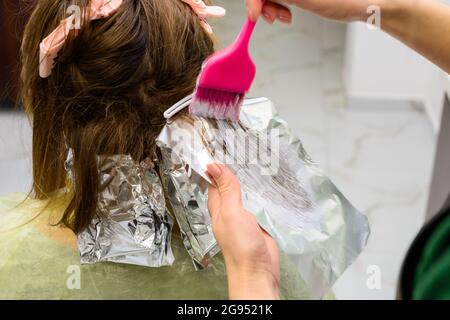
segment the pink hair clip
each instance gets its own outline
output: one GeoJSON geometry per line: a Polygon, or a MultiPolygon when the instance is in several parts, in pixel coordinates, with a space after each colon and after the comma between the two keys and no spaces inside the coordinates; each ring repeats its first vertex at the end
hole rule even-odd
{"type": "Polygon", "coordinates": [[[225,16],[226,12],[224,8],[217,6],[208,6],[201,0],[182,0],[184,3],[188,4],[197,15],[200,19],[200,22],[205,30],[210,34],[214,33],[213,32],[212,28],[208,22],[207,22],[206,18],[210,17],[214,17],[219,18],[225,16]]]}
{"type": "MultiPolygon", "coordinates": [[[[70,30],[76,29],[77,21],[81,21],[81,13],[79,10],[78,14],[74,13],[69,17],[61,21],[60,25],[48,36],[40,43],[39,72],[40,77],[45,78],[50,76],[55,63],[55,60],[59,52],[66,42],[70,30]]],[[[123,2],[123,0],[91,0],[91,3],[89,7],[85,9],[84,13],[89,16],[89,21],[97,20],[109,17],[116,12],[123,2]]]]}

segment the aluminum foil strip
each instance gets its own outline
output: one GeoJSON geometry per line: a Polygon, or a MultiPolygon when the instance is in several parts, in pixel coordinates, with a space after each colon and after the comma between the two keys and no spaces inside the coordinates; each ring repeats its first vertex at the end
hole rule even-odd
{"type": "MultiPolygon", "coordinates": [[[[163,189],[158,175],[150,161],[136,163],[129,155],[115,155],[113,156],[99,156],[97,161],[101,186],[98,201],[98,209],[97,214],[88,228],[78,235],[78,246],[82,264],[91,264],[103,261],[132,264],[153,267],[172,265],[174,258],[170,244],[173,219],[166,209],[163,189]]],[[[73,173],[73,153],[70,149],[65,165],[71,179],[76,179],[73,173]]]]}
{"type": "Polygon", "coordinates": [[[219,252],[219,247],[213,235],[210,217],[207,205],[207,194],[208,182],[187,166],[183,165],[179,159],[167,149],[163,147],[160,150],[162,159],[160,166],[162,181],[174,215],[180,228],[183,244],[191,257],[195,268],[200,270],[208,266],[211,262],[211,258],[219,252]]]}
{"type": "Polygon", "coordinates": [[[370,232],[367,218],[354,208],[308,156],[299,139],[292,134],[286,122],[281,119],[270,101],[264,98],[246,100],[242,109],[239,123],[196,118],[190,121],[183,117],[170,120],[156,141],[161,150],[164,167],[165,185],[176,216],[185,235],[184,242],[194,261],[204,266],[217,250],[214,244],[207,207],[206,168],[209,163],[218,162],[226,163],[237,175],[241,182],[244,206],[255,215],[260,225],[276,240],[279,247],[296,267],[301,277],[305,282],[312,297],[318,298],[324,295],[344,271],[356,258],[365,246],[370,232]]]}

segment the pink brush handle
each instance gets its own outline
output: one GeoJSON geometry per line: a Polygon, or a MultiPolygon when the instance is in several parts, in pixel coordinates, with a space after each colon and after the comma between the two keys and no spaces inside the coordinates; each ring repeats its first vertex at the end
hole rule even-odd
{"type": "Polygon", "coordinates": [[[256,22],[250,20],[248,17],[240,33],[240,35],[236,43],[239,47],[242,47],[247,49],[249,46],[250,40],[256,25],[256,22]]]}
{"type": "MultiPolygon", "coordinates": [[[[252,35],[256,25],[256,21],[252,21],[248,16],[247,19],[241,31],[239,36],[236,41],[236,46],[241,47],[243,48],[241,49],[248,49],[250,41],[252,35]]],[[[263,0],[262,3],[264,7],[266,0],[263,0]]]]}

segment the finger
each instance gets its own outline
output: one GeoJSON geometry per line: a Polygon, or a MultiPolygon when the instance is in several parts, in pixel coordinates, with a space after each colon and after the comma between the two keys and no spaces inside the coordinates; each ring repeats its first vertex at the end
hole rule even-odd
{"type": "Polygon", "coordinates": [[[270,252],[278,252],[278,247],[275,240],[264,228],[260,227],[261,230],[265,241],[268,248],[270,252]]]}
{"type": "MultiPolygon", "coordinates": [[[[210,175],[216,183],[217,189],[219,193],[221,204],[224,207],[228,207],[231,209],[236,208],[236,206],[242,206],[241,197],[240,184],[238,179],[226,166],[222,165],[214,164],[210,164],[207,168],[210,175]]],[[[231,212],[235,212],[235,210],[228,210],[231,212]]]]}
{"type": "Polygon", "coordinates": [[[261,231],[263,234],[268,236],[271,237],[271,236],[263,227],[259,226],[261,230],[261,231]]]}
{"type": "Polygon", "coordinates": [[[262,0],[246,0],[247,9],[248,13],[249,16],[252,21],[256,21],[260,15],[262,10],[263,4],[262,0]]]}
{"type": "Polygon", "coordinates": [[[217,215],[220,214],[221,203],[219,190],[218,189],[215,185],[209,184],[208,189],[208,209],[212,219],[216,219],[217,215]]]}
{"type": "Polygon", "coordinates": [[[291,23],[292,21],[292,14],[289,8],[286,7],[280,4],[272,2],[267,2],[267,3],[262,10],[262,14],[264,18],[267,22],[272,23],[276,20],[279,20],[284,23],[291,23]]]}
{"type": "Polygon", "coordinates": [[[272,237],[266,233],[264,233],[264,240],[266,244],[270,258],[271,263],[274,271],[275,270],[276,270],[274,275],[278,282],[279,280],[279,270],[280,256],[279,249],[276,243],[272,237]]]}
{"type": "Polygon", "coordinates": [[[268,5],[270,7],[272,6],[276,8],[276,18],[281,22],[290,24],[292,21],[292,14],[291,10],[287,7],[283,5],[277,3],[269,2],[268,5]]]}

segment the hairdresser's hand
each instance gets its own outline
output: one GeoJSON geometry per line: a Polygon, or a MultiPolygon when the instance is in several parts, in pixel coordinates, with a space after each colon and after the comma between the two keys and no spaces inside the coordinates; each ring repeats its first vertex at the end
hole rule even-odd
{"type": "Polygon", "coordinates": [[[263,18],[270,23],[272,23],[276,20],[279,20],[283,22],[290,22],[292,18],[288,5],[294,5],[323,17],[335,20],[348,22],[358,20],[365,20],[367,16],[367,8],[372,4],[377,5],[377,3],[384,0],[275,0],[267,1],[263,9],[263,0],[246,0],[247,8],[250,16],[254,21],[262,14],[263,18]]]}
{"type": "Polygon", "coordinates": [[[213,232],[224,255],[228,278],[229,294],[230,299],[279,299],[280,270],[278,249],[274,241],[266,232],[261,229],[253,215],[244,209],[241,199],[240,185],[236,176],[225,166],[213,164],[208,166],[208,174],[217,184],[209,186],[208,206],[212,219],[213,232]]]}
{"type": "Polygon", "coordinates": [[[272,23],[277,19],[285,21],[280,17],[289,13],[287,5],[294,5],[326,18],[345,22],[356,21],[365,21],[378,11],[380,15],[380,25],[381,29],[424,56],[448,73],[450,73],[450,43],[449,39],[450,29],[450,6],[444,2],[435,0],[306,0],[268,0],[262,9],[263,0],[246,0],[249,15],[255,21],[262,12],[263,18],[272,23]]]}

